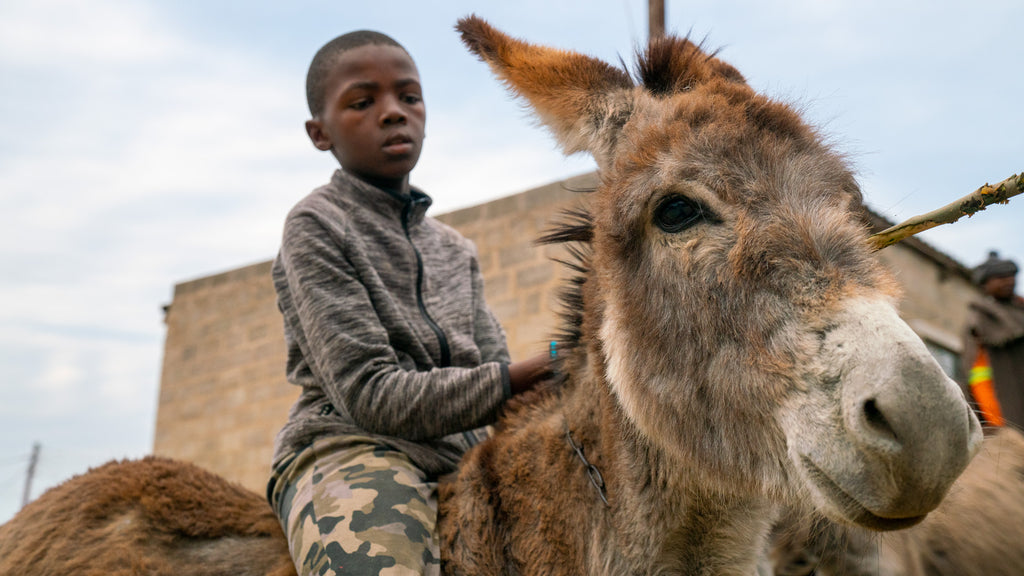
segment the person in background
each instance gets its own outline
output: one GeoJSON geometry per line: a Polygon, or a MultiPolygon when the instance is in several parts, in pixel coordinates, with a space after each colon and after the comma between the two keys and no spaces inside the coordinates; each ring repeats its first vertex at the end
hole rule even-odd
{"type": "Polygon", "coordinates": [[[432,199],[409,182],[422,148],[426,113],[418,69],[404,47],[380,32],[358,31],[335,38],[316,53],[307,74],[307,98],[312,118],[306,122],[306,132],[317,149],[330,152],[340,164],[329,183],[313,191],[292,209],[285,221],[282,243],[272,273],[286,334],[288,380],[302,389],[276,442],[267,497],[281,522],[299,575],[404,575],[440,573],[436,529],[438,476],[453,471],[464,452],[484,435],[506,401],[535,387],[549,372],[549,353],[511,364],[504,332],[487,306],[475,247],[455,230],[425,215],[432,199]]]}
{"type": "Polygon", "coordinates": [[[982,289],[986,296],[969,303],[969,316],[964,340],[962,365],[967,372],[967,397],[974,405],[983,423],[989,428],[1011,425],[1019,429],[1024,428],[1024,300],[1015,293],[1018,268],[1014,261],[999,258],[998,252],[992,251],[986,260],[973,270],[973,279],[982,289]]]}

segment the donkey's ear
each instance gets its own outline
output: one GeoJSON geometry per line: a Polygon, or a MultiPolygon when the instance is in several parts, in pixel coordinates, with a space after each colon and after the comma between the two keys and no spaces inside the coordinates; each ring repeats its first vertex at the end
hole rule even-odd
{"type": "Polygon", "coordinates": [[[513,38],[493,28],[483,20],[474,15],[460,19],[456,27],[468,48],[490,66],[492,70],[513,92],[526,100],[543,123],[550,128],[566,153],[589,151],[602,167],[614,149],[616,136],[632,111],[632,81],[626,71],[614,67],[605,62],[573,52],[535,45],[513,38]]]}

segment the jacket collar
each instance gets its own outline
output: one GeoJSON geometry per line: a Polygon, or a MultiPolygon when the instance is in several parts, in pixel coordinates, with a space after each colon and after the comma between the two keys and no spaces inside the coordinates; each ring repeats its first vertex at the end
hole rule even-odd
{"type": "Polygon", "coordinates": [[[360,203],[365,206],[400,221],[405,217],[409,227],[419,224],[425,217],[426,212],[432,203],[432,198],[416,187],[411,187],[409,194],[382,188],[373,185],[342,169],[337,169],[332,177],[332,184],[340,190],[350,190],[360,203]]]}

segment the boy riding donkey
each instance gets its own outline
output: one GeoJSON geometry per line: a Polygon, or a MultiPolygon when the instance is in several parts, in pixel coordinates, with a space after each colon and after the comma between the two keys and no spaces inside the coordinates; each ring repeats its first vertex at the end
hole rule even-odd
{"type": "Polygon", "coordinates": [[[268,497],[283,526],[299,574],[438,574],[436,481],[440,475],[453,471],[461,455],[481,438],[507,399],[529,390],[548,375],[548,354],[510,364],[503,330],[484,302],[483,285],[474,245],[452,229],[424,215],[432,199],[409,184],[409,174],[418,161],[424,137],[425,109],[418,70],[408,52],[392,38],[373,31],[357,31],[335,38],[316,53],[307,75],[307,99],[312,116],[305,130],[318,150],[330,151],[341,165],[329,182],[300,201],[288,215],[273,275],[288,348],[287,377],[303,389],[276,441],[268,497]]]}

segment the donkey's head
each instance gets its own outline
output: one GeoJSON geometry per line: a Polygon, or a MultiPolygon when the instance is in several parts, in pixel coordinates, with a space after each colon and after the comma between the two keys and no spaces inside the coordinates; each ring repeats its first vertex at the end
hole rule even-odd
{"type": "Polygon", "coordinates": [[[981,429],[954,382],[946,377],[920,340],[895,313],[896,286],[868,248],[859,189],[847,166],[791,108],[754,93],[739,72],[687,40],[672,37],[653,43],[639,59],[637,86],[628,73],[599,60],[510,38],[474,16],[459,22],[463,40],[513,92],[525,99],[568,152],[587,151],[595,157],[602,175],[581,237],[590,242],[583,331],[590,364],[600,372],[631,426],[691,478],[697,475],[703,490],[810,500],[828,516],[882,530],[916,523],[937,504],[977,450],[981,429]]]}

